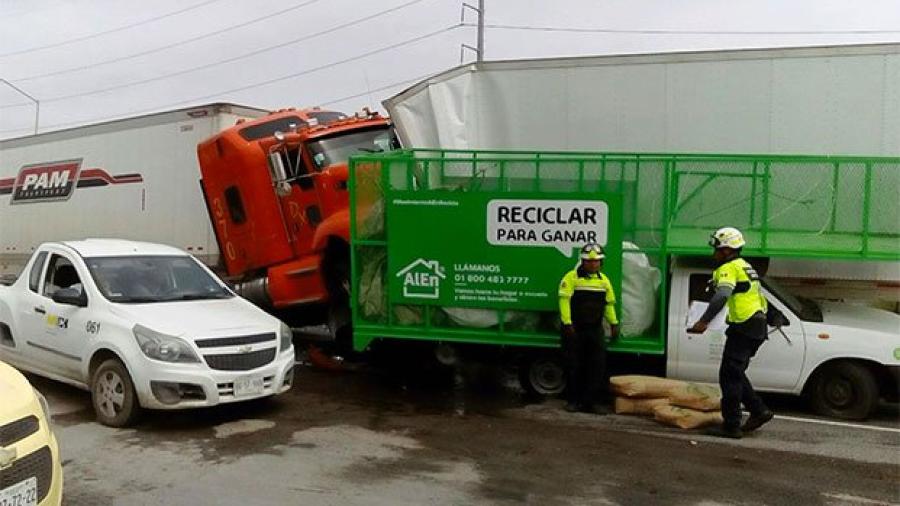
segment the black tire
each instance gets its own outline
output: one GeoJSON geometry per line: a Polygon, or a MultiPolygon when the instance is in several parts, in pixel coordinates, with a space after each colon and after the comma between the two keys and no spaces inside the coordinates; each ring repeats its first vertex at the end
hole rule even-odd
{"type": "Polygon", "coordinates": [[[865,420],[877,407],[879,399],[878,386],[875,378],[870,370],[862,364],[848,361],[841,361],[827,365],[816,373],[810,384],[808,395],[812,410],[818,414],[829,417],[850,420],[865,420]]]}
{"type": "Polygon", "coordinates": [[[520,365],[518,373],[520,385],[529,395],[552,396],[562,394],[565,390],[567,381],[565,365],[562,356],[558,353],[547,352],[532,354],[526,357],[520,365]]]}
{"type": "Polygon", "coordinates": [[[91,379],[91,388],[92,402],[98,423],[113,427],[124,427],[134,424],[140,416],[142,411],[138,401],[132,380],[124,364],[119,359],[107,359],[95,371],[91,379]]]}

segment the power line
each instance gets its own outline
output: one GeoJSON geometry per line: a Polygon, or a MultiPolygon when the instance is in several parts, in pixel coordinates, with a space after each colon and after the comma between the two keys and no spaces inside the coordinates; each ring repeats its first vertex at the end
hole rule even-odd
{"type": "MultiPolygon", "coordinates": [[[[242,55],[232,57],[176,72],[160,75],[154,77],[90,91],[42,99],[43,103],[55,102],[103,93],[116,90],[145,84],[192,73],[241,60],[264,53],[299,43],[346,28],[350,26],[371,20],[384,15],[389,14],[425,0],[413,0],[395,7],[323,30],[288,41],[249,52],[242,55]]],[[[24,104],[15,104],[7,106],[0,107],[2,109],[14,107],[20,107],[24,104]]]]}
{"type": "Polygon", "coordinates": [[[371,93],[383,91],[402,85],[423,80],[424,79],[435,74],[435,72],[428,73],[401,81],[399,81],[374,89],[367,90],[367,91],[330,100],[319,104],[321,106],[325,106],[334,104],[360,97],[371,93]]]}
{"type": "Polygon", "coordinates": [[[280,16],[292,11],[297,10],[323,0],[308,0],[297,5],[263,16],[202,35],[128,55],[76,67],[48,72],[19,78],[8,78],[16,82],[21,82],[44,78],[88,69],[128,60],[160,52],[169,49],[202,40],[258,23],[265,20],[280,16]]]}
{"type": "MultiPolygon", "coordinates": [[[[854,30],[801,30],[779,31],[758,31],[754,30],[740,31],[696,30],[648,29],[622,29],[600,28],[577,28],[565,27],[486,24],[485,27],[491,29],[514,30],[549,32],[594,33],[633,34],[660,35],[816,35],[845,34],[849,35],[890,34],[900,33],[900,30],[862,29],[854,30]]],[[[477,25],[466,22],[465,26],[472,27],[477,25]]]]}
{"type": "MultiPolygon", "coordinates": [[[[385,52],[424,40],[463,27],[462,22],[393,44],[366,52],[358,55],[302,71],[255,83],[210,94],[195,97],[177,102],[160,105],[150,108],[126,111],[118,115],[90,118],[90,119],[56,124],[44,125],[44,129],[61,127],[123,118],[128,116],[154,112],[176,106],[184,105],[215,98],[219,98],[224,95],[256,88],[299,77],[385,52]]],[[[21,128],[0,130],[0,133],[19,131],[24,130],[21,128]]]]}
{"type": "Polygon", "coordinates": [[[0,53],[0,58],[34,52],[62,46],[91,39],[126,30],[157,21],[193,10],[222,0],[207,0],[192,6],[144,20],[112,29],[67,40],[54,43],[6,53],[0,53]]]}

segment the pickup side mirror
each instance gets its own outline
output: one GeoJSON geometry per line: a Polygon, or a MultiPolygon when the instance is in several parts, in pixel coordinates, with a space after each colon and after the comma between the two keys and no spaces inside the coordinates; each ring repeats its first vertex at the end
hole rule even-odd
{"type": "Polygon", "coordinates": [[[769,301],[766,316],[768,326],[773,327],[782,327],[790,325],[790,321],[783,312],[778,309],[769,301]]]}
{"type": "Polygon", "coordinates": [[[87,307],[87,297],[83,290],[71,288],[63,288],[65,289],[60,289],[54,292],[52,296],[52,300],[60,304],[70,305],[78,307],[87,307]]]}

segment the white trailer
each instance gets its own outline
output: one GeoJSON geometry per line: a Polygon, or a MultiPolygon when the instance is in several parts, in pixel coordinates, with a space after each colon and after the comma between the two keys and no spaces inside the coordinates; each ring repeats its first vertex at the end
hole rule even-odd
{"type": "Polygon", "coordinates": [[[43,242],[75,240],[93,237],[109,237],[165,243],[190,252],[209,265],[218,263],[218,249],[199,183],[200,174],[196,151],[198,143],[244,118],[258,118],[269,111],[224,103],[215,103],[13,139],[0,141],[0,279],[18,275],[34,250],[43,242]]]}
{"type": "MultiPolygon", "coordinates": [[[[689,52],[486,62],[462,66],[424,80],[384,102],[404,146],[452,149],[673,153],[738,153],[900,156],[900,44],[846,46],[689,52]]],[[[769,274],[823,297],[866,299],[876,295],[896,309],[900,303],[900,267],[897,263],[817,262],[789,262],[773,259],[769,274]]]]}

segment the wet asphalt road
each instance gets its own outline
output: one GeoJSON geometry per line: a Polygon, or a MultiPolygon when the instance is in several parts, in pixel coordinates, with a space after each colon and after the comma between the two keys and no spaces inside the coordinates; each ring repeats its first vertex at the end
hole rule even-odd
{"type": "Polygon", "coordinates": [[[740,441],[721,441],[687,431],[664,427],[644,418],[564,413],[560,400],[530,401],[509,387],[509,379],[493,368],[472,368],[456,374],[443,371],[391,372],[369,368],[352,372],[332,372],[302,367],[293,391],[274,399],[193,411],[149,413],[136,428],[110,429],[93,422],[88,393],[32,376],[33,382],[50,400],[65,470],[64,504],[72,506],[145,505],[537,504],[542,505],[595,504],[900,504],[900,422],[896,406],[885,407],[873,421],[858,425],[817,424],[789,398],[771,399],[780,413],[793,417],[775,420],[758,433],[740,441]]]}

